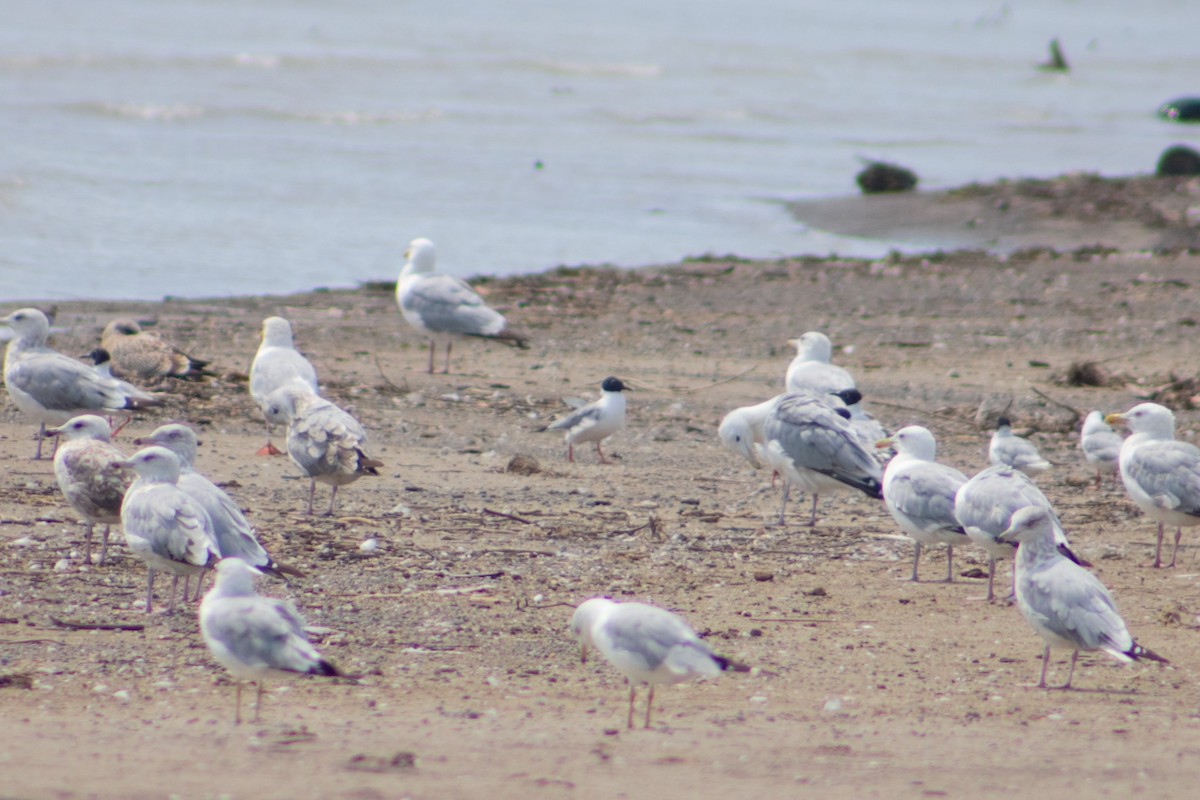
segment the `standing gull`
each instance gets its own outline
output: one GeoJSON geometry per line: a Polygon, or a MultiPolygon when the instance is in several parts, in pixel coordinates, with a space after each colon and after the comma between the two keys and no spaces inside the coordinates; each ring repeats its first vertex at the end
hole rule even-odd
{"type": "Polygon", "coordinates": [[[287,425],[287,450],[290,458],[311,481],[306,514],[312,515],[316,482],[321,482],[333,487],[326,516],[333,515],[338,488],[366,475],[378,475],[377,468],[383,463],[367,456],[365,452],[367,436],[360,423],[351,415],[332,403],[292,383],[282,387],[269,395],[264,411],[268,421],[287,425]]]}
{"type": "Polygon", "coordinates": [[[1011,526],[1001,537],[1001,541],[1020,542],[1016,559],[1016,595],[1020,612],[1046,643],[1038,688],[1045,688],[1051,647],[1071,649],[1073,653],[1068,678],[1060,688],[1069,689],[1080,650],[1101,651],[1124,664],[1143,658],[1169,664],[1166,659],[1137,644],[1130,634],[1108,590],[1094,575],[1061,555],[1055,541],[1055,520],[1052,511],[1038,507],[1028,507],[1015,513],[1011,526]]]}
{"type": "Polygon", "coordinates": [[[203,639],[214,658],[234,676],[237,682],[235,722],[241,724],[240,707],[242,683],[248,681],[256,682],[257,694],[254,722],[259,721],[264,679],[268,677],[307,674],[326,676],[343,676],[342,672],[324,658],[309,642],[304,630],[305,622],[291,603],[258,595],[254,583],[259,571],[238,558],[224,558],[216,564],[216,583],[200,603],[199,622],[203,639]]]}
{"type": "Polygon", "coordinates": [[[1093,410],[1087,416],[1082,426],[1080,445],[1087,462],[1096,468],[1096,487],[1100,488],[1102,484],[1102,476],[1106,474],[1117,475],[1121,448],[1123,443],[1123,437],[1105,422],[1101,411],[1093,410]]]}
{"type": "Polygon", "coordinates": [[[857,489],[871,497],[881,499],[882,469],[872,453],[860,443],[848,420],[821,400],[807,394],[785,394],[772,403],[763,427],[765,445],[762,452],[772,467],[780,472],[786,483],[779,521],[781,525],[789,492],[792,484],[812,494],[812,510],[809,525],[814,526],[819,493],[843,490],[850,488],[857,489]]]}
{"type": "Polygon", "coordinates": [[[1138,506],[1157,521],[1157,540],[1153,568],[1161,567],[1161,552],[1165,525],[1176,526],[1172,557],[1168,567],[1174,567],[1183,526],[1200,526],[1200,449],[1189,443],[1175,440],[1175,415],[1164,406],[1152,403],[1142,403],[1123,413],[1109,415],[1105,421],[1111,424],[1122,423],[1129,427],[1131,434],[1122,444],[1119,459],[1119,470],[1127,492],[1138,506]]]}
{"type": "MultiPolygon", "coordinates": [[[[265,416],[268,397],[276,390],[291,382],[304,387],[313,394],[319,394],[317,376],[314,366],[294,348],[292,328],[287,319],[274,316],[264,319],[262,326],[262,340],[250,368],[249,387],[251,395],[265,416]]],[[[258,451],[258,455],[279,455],[283,454],[271,442],[271,421],[266,419],[267,443],[258,451]]]]}
{"type": "Polygon", "coordinates": [[[158,405],[162,402],[147,395],[131,393],[124,382],[102,376],[86,365],[48,347],[49,324],[45,315],[37,309],[23,308],[1,318],[0,322],[13,329],[15,336],[7,345],[4,368],[5,383],[9,394],[17,408],[39,422],[39,432],[35,459],[40,459],[46,424],[62,425],[75,416],[90,413],[129,415],[133,411],[158,405]]]}
{"type": "Polygon", "coordinates": [[[57,447],[54,459],[54,473],[61,491],[73,509],[82,516],[86,527],[84,561],[91,565],[92,535],[95,524],[104,524],[98,565],[105,566],[111,525],[120,522],[122,501],[131,481],[122,465],[126,456],[111,443],[111,431],[107,421],[95,415],[81,415],[56,428],[47,430],[48,435],[61,437],[67,441],[57,447]]]}
{"type": "Polygon", "coordinates": [[[211,520],[203,508],[177,485],[180,475],[180,461],[176,455],[165,448],[155,446],[142,449],[122,463],[136,470],[138,478],[126,493],[120,512],[126,541],[131,550],[149,565],[146,610],[148,614],[152,611],[153,584],[156,571],[165,571],[174,575],[168,612],[172,611],[179,577],[197,575],[214,564],[220,558],[211,520]]]}
{"type": "Polygon", "coordinates": [[[805,332],[799,339],[790,340],[787,342],[797,348],[797,354],[790,364],[786,373],[785,384],[788,392],[806,392],[816,395],[821,395],[838,392],[842,390],[855,388],[855,381],[846,370],[831,363],[832,355],[832,343],[825,334],[815,331],[805,332]]]}
{"type": "Polygon", "coordinates": [[[712,677],[725,670],[748,671],[745,667],[713,653],[680,616],[654,606],[635,602],[618,603],[606,598],[594,598],[581,603],[574,612],[570,625],[571,632],[581,646],[581,658],[585,663],[588,649],[594,648],[627,679],[630,689],[627,728],[633,728],[634,704],[638,684],[648,686],[644,727],[649,729],[655,686],[679,683],[701,676],[712,677]]]}
{"type": "Polygon", "coordinates": [[[111,354],[114,374],[120,377],[149,381],[156,381],[168,377],[186,380],[200,380],[213,374],[204,369],[209,362],[193,358],[154,332],[145,332],[134,319],[121,318],[111,321],[104,329],[101,336],[101,346],[111,354]]]}
{"type": "MultiPolygon", "coordinates": [[[[843,403],[849,415],[850,424],[861,442],[869,451],[874,449],[877,442],[890,436],[883,425],[873,416],[865,411],[862,406],[863,395],[857,388],[850,388],[831,393],[843,403]]],[[[886,456],[882,453],[876,453],[880,460],[884,460],[886,456]]]]}
{"type": "Polygon", "coordinates": [[[436,341],[445,341],[446,353],[443,374],[448,373],[453,337],[469,336],[502,340],[523,348],[526,344],[526,337],[510,329],[504,316],[487,305],[483,300],[465,281],[449,275],[435,274],[436,251],[433,242],[423,237],[411,241],[405,253],[406,263],[400,272],[396,288],[396,301],[405,320],[418,331],[430,338],[428,373],[433,373],[436,341]]]}
{"type": "Polygon", "coordinates": [[[908,426],[896,432],[892,437],[881,439],[877,444],[878,448],[894,447],[896,454],[885,467],[882,488],[885,505],[903,531],[915,541],[915,549],[911,580],[917,583],[919,559],[923,544],[947,544],[947,572],[945,582],[953,582],[953,547],[969,541],[965,531],[954,515],[956,494],[968,478],[957,469],[935,462],[936,442],[931,432],[920,426],[908,426]]]}
{"type": "Polygon", "coordinates": [[[623,393],[628,387],[617,378],[609,376],[601,383],[601,397],[597,400],[580,407],[562,418],[546,426],[537,429],[538,432],[566,430],[565,440],[568,445],[568,462],[574,462],[573,449],[576,443],[594,442],[600,461],[608,463],[601,449],[601,441],[623,428],[625,423],[626,401],[623,393]]]}
{"type": "Polygon", "coordinates": [[[1042,457],[1033,443],[1026,439],[1016,436],[1012,432],[1010,420],[1006,417],[1000,417],[997,423],[997,427],[990,440],[988,453],[991,466],[1008,465],[1018,469],[1030,477],[1034,477],[1050,468],[1051,463],[1042,457]]]}

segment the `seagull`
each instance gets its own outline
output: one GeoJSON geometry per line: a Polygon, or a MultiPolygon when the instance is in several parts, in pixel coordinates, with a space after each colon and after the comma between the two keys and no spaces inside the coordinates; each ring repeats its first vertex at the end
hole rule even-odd
{"type": "Polygon", "coordinates": [[[855,488],[873,498],[882,499],[882,470],[877,460],[859,441],[848,420],[820,399],[806,394],[789,393],[777,398],[771,407],[763,425],[764,442],[763,453],[767,461],[784,477],[786,485],[779,520],[782,525],[788,494],[792,484],[813,495],[810,527],[815,525],[818,493],[855,488]]]}
{"type": "Polygon", "coordinates": [[[269,396],[263,412],[270,423],[287,424],[287,450],[291,459],[311,481],[306,514],[312,515],[316,482],[331,485],[332,491],[327,516],[333,515],[338,488],[365,475],[379,475],[376,468],[384,465],[379,461],[368,457],[365,451],[367,436],[360,423],[351,415],[334,404],[294,384],[282,386],[269,396]]]}
{"type": "Polygon", "coordinates": [[[56,448],[54,460],[54,473],[61,491],[73,509],[82,516],[86,527],[84,562],[91,565],[92,535],[95,524],[104,524],[98,565],[105,566],[111,525],[120,522],[122,501],[131,482],[122,464],[127,456],[112,444],[110,426],[104,418],[93,415],[79,415],[60,427],[48,429],[46,434],[66,439],[65,443],[56,448]]]}
{"type": "Polygon", "coordinates": [[[207,478],[194,470],[193,466],[199,442],[193,430],[185,425],[175,423],[158,427],[149,436],[135,439],[134,444],[140,446],[161,446],[173,452],[180,461],[180,475],[176,485],[204,509],[212,523],[218,554],[220,558],[237,557],[264,573],[281,578],[286,574],[303,577],[303,573],[293,568],[276,563],[257,540],[254,529],[237,505],[228,494],[207,478]]]}
{"type": "Polygon", "coordinates": [[[1056,545],[1054,512],[1035,506],[1019,510],[1013,517],[1011,526],[999,537],[1002,542],[1019,542],[1016,563],[1016,597],[1021,613],[1046,643],[1038,688],[1045,688],[1050,647],[1073,649],[1070,671],[1062,689],[1069,689],[1080,650],[1101,651],[1121,662],[1147,659],[1164,663],[1169,661],[1134,642],[1108,590],[1094,575],[1063,556],[1056,545]]]}
{"type": "Polygon", "coordinates": [[[786,375],[785,384],[788,392],[806,392],[817,395],[833,393],[846,389],[855,388],[855,381],[845,369],[831,364],[832,352],[832,343],[825,334],[815,331],[808,331],[798,339],[788,340],[788,344],[797,347],[797,354],[789,365],[786,375]]]}
{"type": "MultiPolygon", "coordinates": [[[[871,415],[863,410],[862,405],[863,394],[856,388],[850,388],[831,393],[835,397],[839,399],[849,413],[849,418],[851,425],[860,441],[868,451],[874,449],[877,442],[889,436],[887,430],[871,415]]],[[[883,457],[883,452],[876,454],[883,457]]]]}
{"type": "Polygon", "coordinates": [[[168,377],[186,380],[200,380],[214,374],[204,369],[209,362],[193,358],[164,339],[155,332],[145,332],[134,319],[121,318],[111,321],[104,329],[101,336],[101,346],[111,354],[113,362],[113,371],[116,376],[144,380],[159,380],[168,377]]]}
{"type": "Polygon", "coordinates": [[[35,459],[40,459],[46,424],[61,425],[81,414],[94,413],[130,415],[133,411],[160,405],[161,401],[143,393],[130,393],[123,382],[104,377],[88,366],[48,347],[49,323],[43,312],[32,308],[23,308],[11,313],[0,321],[14,330],[15,336],[7,345],[4,369],[5,385],[17,408],[40,423],[35,459]]]}
{"type": "Polygon", "coordinates": [[[304,629],[306,623],[291,603],[258,595],[255,588],[255,579],[262,573],[239,558],[225,558],[216,563],[216,584],[202,599],[199,610],[199,624],[203,640],[216,661],[232,673],[237,682],[235,722],[241,724],[240,706],[242,683],[248,681],[256,682],[257,694],[254,722],[258,722],[263,692],[263,682],[266,677],[307,674],[335,677],[345,674],[324,658],[310,643],[304,629]]]}
{"type": "Polygon", "coordinates": [[[566,430],[565,440],[568,445],[568,462],[574,462],[573,449],[576,443],[594,442],[601,462],[608,463],[601,449],[601,441],[624,427],[625,422],[626,402],[623,392],[629,388],[618,378],[609,376],[601,384],[601,398],[573,411],[566,416],[546,426],[537,429],[538,432],[566,430]]]}
{"type": "Polygon", "coordinates": [[[1103,473],[1118,475],[1118,464],[1123,437],[1105,422],[1102,413],[1094,409],[1087,416],[1082,426],[1080,444],[1087,462],[1096,468],[1096,487],[1100,489],[1103,473]]]}
{"type": "Polygon", "coordinates": [[[1110,424],[1120,423],[1129,427],[1131,434],[1122,444],[1119,459],[1119,469],[1125,488],[1135,503],[1158,522],[1156,550],[1153,567],[1161,567],[1161,552],[1165,525],[1174,525],[1176,529],[1171,561],[1167,566],[1174,567],[1183,526],[1200,525],[1200,449],[1189,443],[1175,440],[1175,415],[1164,406],[1152,403],[1142,403],[1123,413],[1108,415],[1104,420],[1110,424]]]}
{"type": "Polygon", "coordinates": [[[181,466],[178,456],[165,448],[154,446],[140,450],[121,464],[136,470],[138,478],[126,493],[121,510],[121,517],[126,541],[132,551],[149,566],[145,613],[151,613],[155,571],[165,571],[174,575],[168,613],[174,610],[175,594],[179,577],[199,574],[214,564],[220,557],[211,520],[203,508],[178,486],[181,466]]]}
{"type": "Polygon", "coordinates": [[[579,605],[572,616],[570,627],[573,636],[581,644],[581,660],[586,663],[588,648],[596,649],[615,668],[625,676],[630,686],[627,726],[632,729],[637,686],[644,683],[648,688],[644,727],[649,729],[655,686],[683,682],[696,677],[713,677],[726,670],[748,671],[747,667],[715,654],[678,615],[651,605],[635,602],[618,603],[606,598],[592,598],[579,605]]]}
{"type": "Polygon", "coordinates": [[[1084,567],[1092,566],[1070,550],[1066,535],[1048,499],[1028,476],[1011,466],[1003,465],[986,468],[978,473],[959,488],[955,500],[955,517],[971,541],[983,548],[989,556],[989,579],[987,601],[994,601],[994,578],[997,559],[1013,557],[1016,543],[1000,542],[998,537],[1011,526],[1013,515],[1022,508],[1036,506],[1050,511],[1054,521],[1055,537],[1061,552],[1066,558],[1084,567]]]}
{"type": "Polygon", "coordinates": [[[471,336],[501,340],[522,348],[526,347],[526,337],[512,330],[503,315],[486,305],[483,300],[465,281],[449,275],[435,274],[436,250],[432,240],[418,238],[411,241],[405,253],[406,263],[400,272],[396,288],[396,301],[405,320],[414,328],[431,339],[428,372],[433,373],[436,341],[445,341],[446,353],[443,374],[448,373],[452,341],[455,336],[471,336]]]}
{"type": "Polygon", "coordinates": [[[1012,433],[1010,420],[1006,417],[1000,417],[989,444],[989,460],[991,465],[1010,465],[1020,470],[1030,477],[1034,477],[1050,468],[1051,464],[1041,456],[1033,443],[1012,433]]]}
{"type": "Polygon", "coordinates": [[[902,428],[892,436],[876,442],[878,448],[894,447],[896,454],[885,467],[882,488],[885,505],[903,531],[915,541],[915,550],[911,580],[918,583],[918,565],[923,544],[947,544],[947,584],[953,582],[953,546],[969,542],[965,530],[954,516],[956,492],[969,480],[962,472],[949,466],[935,462],[936,442],[932,433],[924,427],[914,425],[902,428]]]}
{"type": "MultiPolygon", "coordinates": [[[[292,328],[289,322],[281,317],[274,316],[264,319],[262,326],[262,339],[250,369],[249,387],[251,395],[265,415],[267,400],[271,393],[285,385],[292,383],[305,387],[313,394],[319,394],[317,375],[314,366],[294,348],[292,328]]],[[[271,442],[272,423],[267,419],[267,444],[258,451],[258,455],[279,455],[283,454],[271,442]]]]}
{"type": "MultiPolygon", "coordinates": [[[[117,386],[140,404],[160,402],[162,395],[147,392],[120,378],[113,375],[111,357],[110,353],[102,347],[95,349],[81,357],[92,361],[94,365],[93,369],[102,379],[115,381],[117,386]]],[[[113,436],[120,432],[130,421],[132,417],[126,416],[123,422],[111,432],[113,436]]]]}
{"type": "Polygon", "coordinates": [[[777,400],[786,395],[779,395],[759,404],[737,408],[727,414],[719,425],[718,435],[723,445],[736,454],[741,456],[756,469],[761,468],[761,461],[765,459],[765,441],[764,427],[766,419],[777,400]]]}

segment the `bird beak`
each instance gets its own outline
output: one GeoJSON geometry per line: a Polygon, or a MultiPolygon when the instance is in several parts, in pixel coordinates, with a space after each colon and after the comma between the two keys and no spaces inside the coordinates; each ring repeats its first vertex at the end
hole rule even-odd
{"type": "Polygon", "coordinates": [[[63,430],[62,426],[58,427],[46,428],[44,433],[48,436],[54,437],[62,434],[63,430]]]}
{"type": "Polygon", "coordinates": [[[894,439],[890,437],[884,439],[878,440],[875,444],[876,449],[881,449],[890,448],[894,443],[894,439]]]}
{"type": "Polygon", "coordinates": [[[1105,416],[1104,420],[1108,425],[1120,424],[1124,424],[1126,421],[1123,415],[1119,413],[1113,413],[1105,416]]]}

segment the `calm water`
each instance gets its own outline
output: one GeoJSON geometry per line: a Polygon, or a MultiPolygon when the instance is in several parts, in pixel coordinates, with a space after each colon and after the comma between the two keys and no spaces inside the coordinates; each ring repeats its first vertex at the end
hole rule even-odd
{"type": "Polygon", "coordinates": [[[0,273],[5,298],[210,296],[284,292],[394,277],[408,239],[424,235],[438,242],[442,267],[458,274],[531,272],[562,264],[646,265],[707,253],[765,256],[806,253],[876,254],[889,243],[842,239],[803,228],[785,213],[780,200],[853,193],[859,155],[898,161],[917,170],[926,188],[1001,177],[1046,176],[1079,169],[1118,175],[1150,171],[1164,146],[1179,141],[1200,144],[1200,129],[1169,125],[1153,115],[1160,101],[1200,91],[1199,4],[1182,0],[1039,2],[722,0],[607,0],[603,3],[475,0],[236,0],[8,0],[0,35],[0,273]],[[1035,70],[1056,35],[1075,69],[1065,77],[1035,70]]]}

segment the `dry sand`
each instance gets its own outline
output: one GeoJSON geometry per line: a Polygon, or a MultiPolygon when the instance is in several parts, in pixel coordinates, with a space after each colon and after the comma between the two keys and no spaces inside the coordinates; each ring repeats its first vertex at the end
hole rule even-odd
{"type": "MultiPolygon", "coordinates": [[[[1120,410],[1151,396],[1177,407],[1181,432],[1193,436],[1199,257],[1184,251],[1147,253],[1094,248],[1066,254],[1029,250],[1002,260],[976,252],[869,262],[805,259],[761,263],[716,259],[637,271],[571,270],[480,285],[534,341],[527,352],[476,340],[457,345],[452,375],[425,375],[425,345],[405,326],[386,291],[321,292],[287,297],[153,303],[59,303],[55,345],[69,354],[91,349],[105,321],[119,315],[157,318],[158,328],[220,371],[213,383],[165,387],[177,396],[166,412],[137,419],[118,441],[122,446],[169,418],[192,421],[203,440],[198,466],[241,501],[273,556],[309,573],[290,585],[266,579],[263,591],[296,601],[326,655],[363,679],[357,684],[312,680],[270,684],[260,722],[233,725],[233,686],[202,645],[193,610],[147,616],[140,609],[146,569],[117,541],[109,567],[83,566],[81,527],[58,494],[49,461],[31,461],[34,428],[7,402],[0,413],[0,454],[6,466],[0,528],[0,796],[16,798],[150,797],[497,798],[748,796],[846,798],[1081,796],[1194,797],[1200,776],[1199,538],[1186,531],[1178,569],[1148,569],[1154,526],[1110,483],[1097,491],[1077,449],[1074,410],[1120,410]],[[823,500],[816,529],[805,528],[807,501],[790,508],[786,527],[770,527],[779,500],[768,479],[720,448],[714,430],[725,411],[778,393],[790,355],[784,341],[812,328],[829,333],[874,411],[888,426],[923,423],[939,437],[941,459],[971,473],[983,467],[988,431],[977,422],[1003,407],[1057,465],[1038,482],[1060,511],[1074,544],[1114,593],[1135,636],[1173,664],[1122,667],[1098,655],[1082,657],[1072,692],[1035,690],[1042,644],[1013,607],[983,603],[985,558],[971,547],[956,554],[955,584],[908,583],[912,550],[879,502],[858,495],[823,500]],[[264,430],[244,384],[262,318],[288,316],[328,395],[364,421],[383,474],[343,489],[335,519],[300,515],[307,487],[287,459],[254,457],[264,430]],[[714,647],[758,669],[658,691],[653,730],[626,730],[623,681],[607,664],[582,665],[565,629],[573,604],[596,594],[649,601],[681,612],[714,647]],[[614,463],[600,466],[589,447],[568,465],[560,435],[533,433],[570,396],[590,396],[609,373],[634,381],[628,428],[606,445],[614,463]],[[51,621],[142,626],[139,630],[67,630],[51,621]],[[1104,386],[1065,384],[1088,361],[1104,386]],[[514,455],[536,458],[540,472],[505,471],[514,455]],[[366,556],[358,545],[373,536],[381,548],[366,556]]],[[[922,576],[941,577],[945,551],[935,550],[922,561],[922,576]]],[[[1065,678],[1066,656],[1055,654],[1050,680],[1065,678]]]]}

